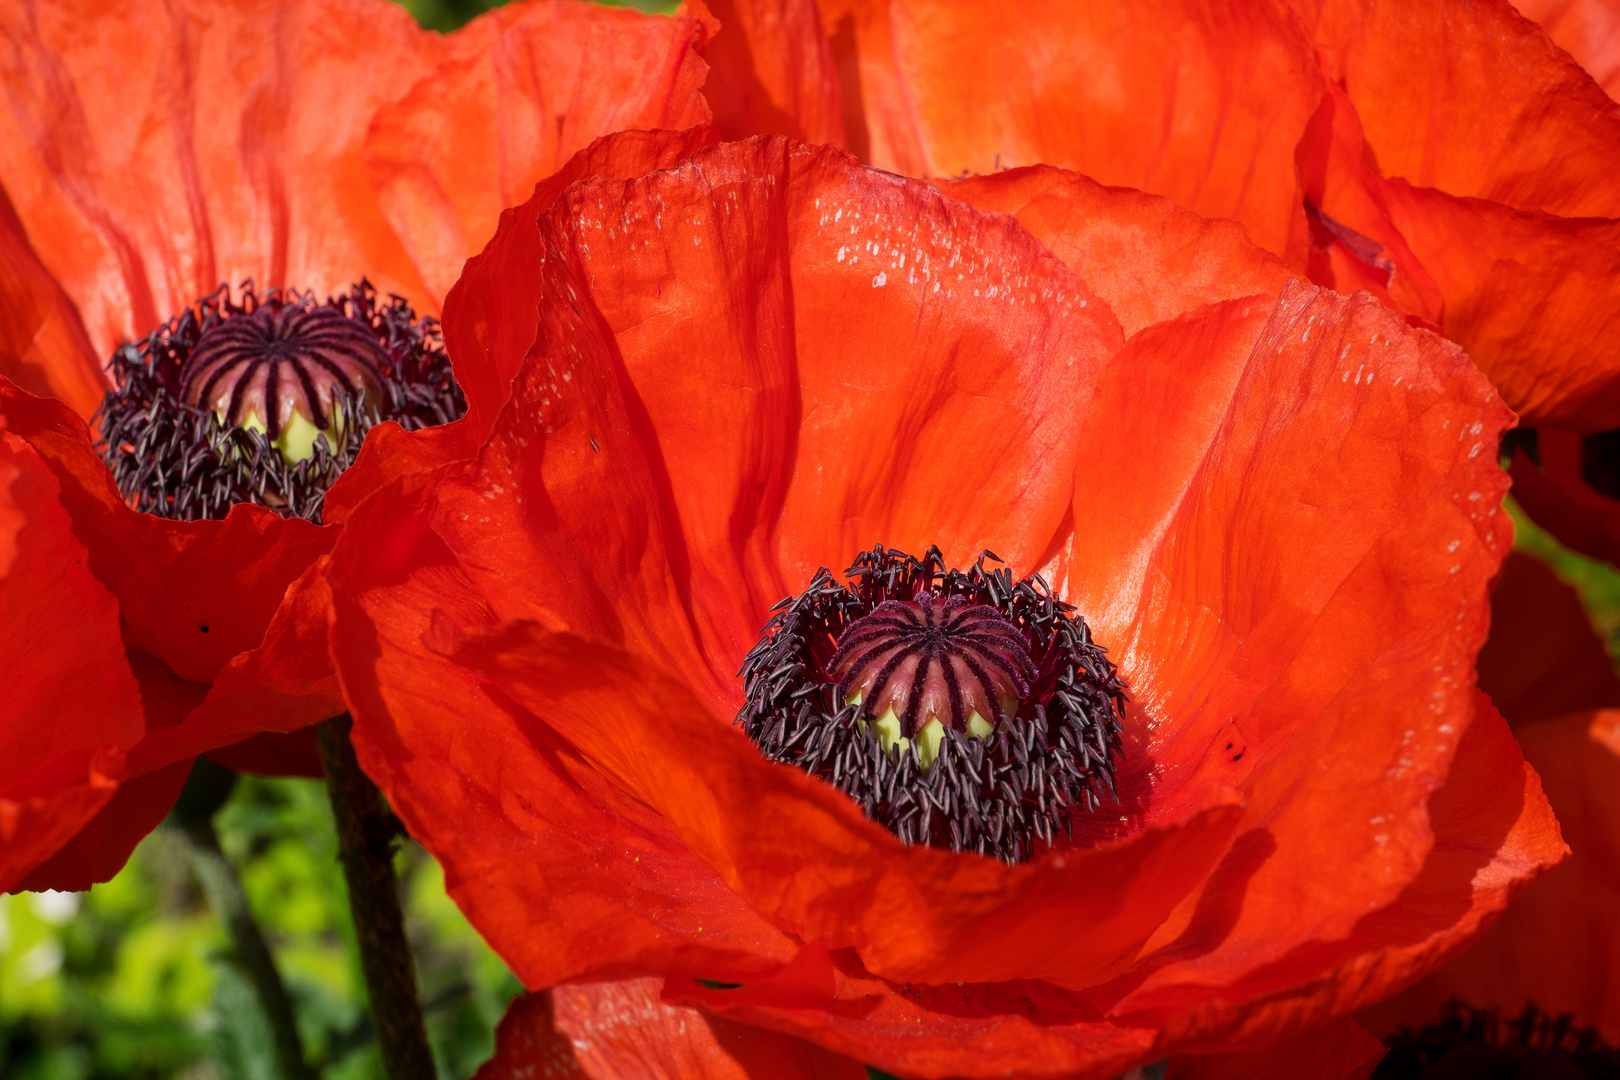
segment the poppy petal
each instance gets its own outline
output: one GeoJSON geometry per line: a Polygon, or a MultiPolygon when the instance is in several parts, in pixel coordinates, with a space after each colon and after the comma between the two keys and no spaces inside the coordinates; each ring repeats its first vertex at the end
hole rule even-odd
{"type": "Polygon", "coordinates": [[[930,1078],[1015,1076],[1056,1080],[1077,1075],[1108,1077],[1153,1060],[1154,1028],[1113,1024],[1082,993],[1062,990],[1041,981],[1017,980],[986,984],[944,984],[898,983],[873,976],[847,951],[831,954],[836,976],[826,1001],[814,1009],[805,1002],[760,1000],[752,983],[733,989],[709,989],[689,979],[668,978],[664,988],[664,999],[699,1006],[703,1011],[811,1040],[834,1051],[904,1075],[930,1078]]]}
{"type": "Polygon", "coordinates": [[[1134,995],[1180,980],[1223,983],[1308,941],[1341,938],[1365,910],[1389,904],[1422,867],[1431,839],[1423,808],[1474,714],[1472,655],[1486,634],[1486,586],[1512,534],[1498,503],[1505,483],[1491,451],[1511,417],[1460,350],[1433,335],[1411,331],[1383,305],[1290,282],[1276,302],[1231,301],[1136,335],[1104,374],[1082,438],[1068,593],[1118,659],[1150,735],[1127,771],[1159,762],[1145,821],[1186,812],[1177,795],[1219,781],[1250,791],[1251,852],[1234,849],[1233,860],[1256,860],[1233,879],[1231,909],[1207,895],[1197,902],[1228,912],[1209,928],[1172,920],[1159,940],[1209,950],[1147,976],[1134,995]]]}
{"type": "Polygon", "coordinates": [[[1262,248],[1303,258],[1305,233],[1293,165],[1294,150],[1323,92],[1309,42],[1290,13],[1279,7],[1239,3],[1197,4],[1173,0],[1090,4],[1006,2],[962,4],[939,0],[821,0],[822,16],[841,74],[851,149],[873,165],[911,175],[947,177],[1043,163],[1071,169],[1102,182],[1161,194],[1206,217],[1238,219],[1262,248]]]}
{"type": "Polygon", "coordinates": [[[1462,736],[1445,783],[1428,801],[1429,823],[1435,838],[1423,868],[1390,906],[1363,916],[1343,939],[1312,942],[1226,985],[1216,999],[1205,985],[1188,984],[1153,1001],[1136,1000],[1150,1011],[1123,1016],[1121,1020],[1167,1020],[1160,1038],[1168,1044],[1225,1038],[1241,1045],[1283,1036],[1381,1000],[1411,981],[1415,973],[1439,968],[1474,940],[1536,876],[1555,866],[1569,853],[1535,770],[1522,758],[1510,730],[1483,695],[1476,695],[1477,715],[1462,736]]]}
{"type": "Polygon", "coordinates": [[[1166,322],[1204,304],[1259,294],[1275,295],[1292,275],[1279,259],[1250,241],[1244,229],[1234,221],[1208,219],[1181,209],[1167,199],[1131,189],[1106,187],[1080,174],[1046,166],[1033,166],[938,185],[951,198],[1011,215],[1083,279],[1114,310],[1127,336],[1155,323],[1166,322]]]}
{"type": "Polygon", "coordinates": [[[698,91],[705,69],[696,49],[700,28],[692,18],[655,16],[592,4],[535,2],[504,6],[445,39],[454,52],[397,99],[380,106],[365,135],[363,153],[368,177],[382,211],[436,299],[446,295],[468,258],[493,235],[502,208],[523,203],[535,186],[599,136],[625,129],[687,128],[709,122],[709,111],[698,91]]]}
{"type": "Polygon", "coordinates": [[[87,422],[101,403],[106,387],[103,371],[71,301],[38,259],[4,189],[0,187],[0,297],[0,374],[31,393],[62,399],[87,422]]]}
{"type": "Polygon", "coordinates": [[[468,400],[467,424],[478,439],[486,435],[510,394],[511,384],[539,326],[538,309],[543,292],[539,275],[531,272],[510,276],[512,267],[536,267],[545,258],[537,221],[573,183],[588,177],[627,178],[669,167],[719,137],[712,128],[696,128],[681,132],[661,131],[624,132],[602,138],[569,160],[556,174],[537,185],[529,201],[502,213],[497,232],[483,251],[469,259],[445,301],[445,339],[458,381],[468,400]]]}
{"type": "Polygon", "coordinates": [[[1515,0],[1514,6],[1520,13],[1536,22],[1614,99],[1620,100],[1620,9],[1610,0],[1515,0]]]}
{"type": "Polygon", "coordinates": [[[265,7],[225,0],[96,2],[8,4],[0,28],[8,47],[0,83],[11,107],[0,111],[0,173],[43,261],[75,302],[98,356],[109,356],[119,341],[138,339],[224,281],[305,287],[323,295],[345,290],[362,275],[430,312],[437,307],[375,203],[361,161],[361,142],[376,108],[403,95],[448,49],[442,36],[421,30],[403,9],[367,0],[306,1],[265,7]]]}
{"type": "Polygon", "coordinates": [[[86,549],[73,537],[70,520],[58,501],[59,483],[39,456],[20,438],[0,427],[0,656],[31,658],[28,664],[6,664],[0,683],[7,721],[0,726],[0,889],[9,890],[58,849],[114,795],[127,752],[144,731],[140,688],[127,662],[118,627],[118,601],[89,573],[86,549]],[[50,717],[50,723],[27,722],[40,717],[50,717]]]}
{"type": "Polygon", "coordinates": [[[706,1015],[698,1010],[669,1004],[660,999],[658,978],[645,978],[616,983],[570,985],[515,1000],[498,1029],[495,1055],[473,1080],[516,1080],[533,1075],[538,1066],[546,1076],[588,1078],[599,1080],[868,1080],[863,1065],[788,1036],[706,1015]]]}
{"type": "Polygon", "coordinates": [[[1522,552],[1510,553],[1492,590],[1492,630],[1478,657],[1479,684],[1513,727],[1583,709],[1620,707],[1620,681],[1603,641],[1597,636],[1580,596],[1543,561],[1522,552]]]}
{"type": "Polygon", "coordinates": [[[665,815],[696,854],[716,867],[752,906],[811,942],[857,949],[868,967],[892,978],[934,983],[1039,978],[1075,986],[1100,980],[1144,941],[1170,909],[1219,857],[1237,814],[1234,792],[1212,790],[1208,804],[1186,820],[1109,847],[1075,851],[1017,868],[980,857],[904,846],[830,786],[762,758],[741,733],[703,708],[682,685],[652,666],[594,642],[519,622],[442,637],[433,644],[545,721],[599,769],[665,815]]]}
{"type": "Polygon", "coordinates": [[[1371,156],[1382,175],[1463,198],[1487,199],[1508,207],[1570,217],[1620,217],[1620,189],[1612,182],[1620,156],[1620,108],[1561,50],[1506,2],[1474,3],[1464,0],[1445,0],[1415,8],[1395,0],[1299,0],[1294,5],[1328,61],[1330,81],[1343,87],[1363,126],[1371,156]]]}
{"type": "Polygon", "coordinates": [[[1438,325],[1476,359],[1526,425],[1603,431],[1620,425],[1620,365],[1612,348],[1616,327],[1620,325],[1620,219],[1560,218],[1536,211],[1522,211],[1389,179],[1381,189],[1392,223],[1446,301],[1438,325]]]}
{"type": "Polygon", "coordinates": [[[799,141],[845,147],[846,142],[838,76],[814,0],[699,0],[694,9],[707,11],[716,25],[703,52],[711,70],[702,92],[714,110],[714,123],[728,141],[758,134],[780,134],[799,141]]]}
{"type": "Polygon", "coordinates": [[[287,587],[333,543],[336,531],[295,518],[285,519],[262,507],[238,504],[224,521],[175,522],[132,511],[121,499],[83,421],[59,402],[33,397],[8,383],[0,385],[0,413],[9,431],[26,440],[52,470],[61,485],[61,502],[72,518],[75,532],[88,549],[90,571],[116,596],[133,645],[159,658],[183,679],[210,682],[233,656],[257,646],[287,587]]]}
{"type": "Polygon", "coordinates": [[[361,541],[333,562],[336,593],[330,646],[355,723],[353,737],[362,763],[409,829],[446,867],[447,889],[515,972],[530,986],[543,987],[571,977],[630,975],[638,966],[757,972],[779,966],[793,955],[794,944],[742,905],[717,874],[691,855],[664,820],[588,767],[575,750],[539,722],[467,671],[422,648],[437,621],[475,625],[493,617],[437,538],[400,511],[401,492],[391,488],[368,501],[345,528],[361,541]],[[451,713],[466,723],[444,724],[451,713]]]}
{"type": "Polygon", "coordinates": [[[549,441],[572,449],[544,457],[546,500],[562,509],[555,525],[529,518],[517,501],[535,436],[513,415],[499,437],[513,465],[489,461],[488,490],[448,489],[438,497],[472,564],[497,567],[528,559],[535,596],[520,601],[507,584],[487,587],[505,617],[526,617],[539,604],[578,630],[635,645],[667,666],[703,678],[721,708],[737,707],[736,667],[778,599],[877,540],[920,551],[933,542],[961,561],[988,547],[1015,566],[1030,566],[1049,545],[1065,513],[1073,434],[1094,373],[1120,340],[1118,324],[1081,282],[1011,220],[952,203],[924,184],[880,178],[836,151],[752,140],[697,153],[690,164],[629,183],[605,180],[575,185],[543,219],[549,252],[536,251],[523,216],[511,216],[461,286],[488,306],[477,312],[450,304],[449,341],[463,340],[468,322],[505,343],[489,369],[515,371],[525,349],[528,365],[513,385],[544,410],[549,441]],[[599,523],[624,521],[623,537],[657,534],[657,558],[636,538],[622,554],[603,547],[599,523]],[[496,509],[556,538],[527,541],[482,527],[496,509]],[[594,583],[562,594],[546,583],[567,579],[594,583]],[[987,526],[982,506],[1006,507],[987,526]],[[654,590],[633,599],[632,577],[654,590]]]}
{"type": "Polygon", "coordinates": [[[1620,867],[1620,711],[1583,712],[1527,725],[1516,731],[1527,760],[1535,765],[1573,854],[1567,861],[1530,884],[1477,943],[1453,962],[1399,996],[1365,1011],[1360,1018],[1374,1031],[1389,1033],[1402,1024],[1419,1028],[1435,1021],[1441,1005],[1455,995],[1476,1007],[1498,1007],[1511,1015],[1532,1001],[1550,1014],[1572,1013],[1578,1026],[1595,1026],[1610,1044],[1620,1040],[1620,867]]]}
{"type": "Polygon", "coordinates": [[[204,754],[231,767],[266,775],[323,776],[310,725],[340,714],[346,708],[327,650],[330,596],[319,562],[288,587],[265,632],[261,646],[233,657],[182,715],[185,722],[150,733],[130,754],[130,768],[135,771],[156,769],[183,758],[204,754]]]}

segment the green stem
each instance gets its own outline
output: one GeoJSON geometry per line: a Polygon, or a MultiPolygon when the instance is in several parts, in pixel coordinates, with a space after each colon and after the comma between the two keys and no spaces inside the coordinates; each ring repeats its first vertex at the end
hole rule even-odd
{"type": "Polygon", "coordinates": [[[427,1039],[391,856],[397,832],[376,788],[360,768],[349,735],[353,723],[346,713],[317,725],[317,735],[339,838],[339,845],[378,1047],[390,1080],[436,1080],[436,1071],[427,1039]]]}
{"type": "Polygon", "coordinates": [[[270,1026],[279,1073],[286,1080],[315,1080],[316,1074],[306,1062],[291,1000],[255,917],[236,869],[223,852],[212,820],[235,786],[236,773],[206,760],[198,758],[172,814],[181,834],[187,839],[192,870],[215,913],[230,935],[236,956],[253,985],[270,1026]]]}

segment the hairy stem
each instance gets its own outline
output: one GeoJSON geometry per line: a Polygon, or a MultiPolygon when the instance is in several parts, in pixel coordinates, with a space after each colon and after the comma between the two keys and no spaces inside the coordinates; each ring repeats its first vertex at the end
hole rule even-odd
{"type": "Polygon", "coordinates": [[[297,1026],[292,1002],[255,917],[236,869],[223,852],[213,822],[214,815],[227,799],[236,782],[235,772],[199,758],[175,807],[173,820],[187,840],[192,870],[210,904],[230,935],[236,955],[254,988],[271,1030],[278,1070],[284,1080],[315,1080],[316,1072],[307,1064],[297,1026]]]}
{"type": "Polygon", "coordinates": [[[436,1080],[436,1071],[426,1034],[392,861],[395,829],[376,788],[360,768],[349,737],[352,721],[346,713],[317,725],[317,735],[338,833],[340,850],[369,998],[369,1009],[387,1075],[392,1080],[436,1080]]]}

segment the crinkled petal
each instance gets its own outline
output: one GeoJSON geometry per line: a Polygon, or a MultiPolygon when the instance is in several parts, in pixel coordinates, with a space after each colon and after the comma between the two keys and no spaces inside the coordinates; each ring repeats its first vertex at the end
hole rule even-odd
{"type": "Polygon", "coordinates": [[[432,312],[437,305],[379,210],[365,175],[360,146],[376,108],[405,94],[449,49],[442,36],[420,30],[403,9],[367,0],[313,0],[265,6],[236,0],[195,0],[175,5],[152,0],[30,0],[6,6],[0,33],[7,47],[0,55],[0,173],[37,252],[76,304],[98,356],[107,357],[119,341],[143,336],[223,282],[291,285],[325,294],[345,289],[362,275],[432,312]]]}
{"type": "Polygon", "coordinates": [[[707,1015],[697,1010],[660,1001],[658,978],[645,978],[622,982],[570,985],[516,999],[498,1029],[495,1055],[477,1074],[474,1080],[519,1080],[526,1077],[585,1077],[598,1080],[868,1080],[865,1066],[801,1040],[707,1015]]]}
{"type": "Polygon", "coordinates": [[[755,908],[806,941],[832,948],[854,947],[869,968],[894,979],[934,983],[1039,978],[1081,987],[1121,970],[1179,899],[1213,867],[1239,814],[1235,793],[1217,787],[1186,821],[1147,831],[1113,845],[1073,851],[1014,868],[984,857],[902,845],[831,786],[765,760],[740,732],[701,707],[688,690],[657,669],[595,642],[519,623],[444,634],[429,642],[553,727],[599,769],[660,812],[690,846],[755,908]]]}
{"type": "Polygon", "coordinates": [[[1543,561],[1520,551],[1509,555],[1491,593],[1492,622],[1489,636],[1478,657],[1479,685],[1513,727],[1579,710],[1620,706],[1620,681],[1604,642],[1598,637],[1580,596],[1543,561]]]}
{"type": "Polygon", "coordinates": [[[682,132],[660,131],[626,132],[604,137],[569,160],[555,175],[538,185],[529,201],[503,212],[498,230],[484,250],[471,258],[445,300],[445,341],[458,381],[467,396],[469,437],[482,440],[510,395],[511,384],[538,328],[543,289],[541,275],[534,272],[545,254],[536,223],[571,185],[588,177],[628,178],[669,167],[718,138],[713,128],[697,128],[682,132]],[[527,268],[523,274],[512,274],[515,267],[527,268]]]}
{"type": "Polygon", "coordinates": [[[127,661],[119,630],[117,600],[89,573],[87,552],[71,533],[71,520],[58,501],[59,483],[26,441],[0,427],[0,655],[7,659],[0,671],[0,699],[6,703],[0,726],[0,889],[9,890],[83,828],[114,794],[127,751],[140,739],[144,729],[140,687],[127,661]]]}
{"type": "Polygon", "coordinates": [[[1151,191],[1205,216],[1237,219],[1262,248],[1303,256],[1304,226],[1293,168],[1293,152],[1322,92],[1309,40],[1283,4],[1150,2],[1076,4],[1061,2],[954,3],[949,0],[821,0],[823,22],[841,75],[850,149],[873,164],[907,174],[946,177],[1044,163],[1075,170],[1104,183],[1151,191]]]}
{"type": "Polygon", "coordinates": [[[1620,711],[1587,711],[1520,727],[1516,733],[1527,760],[1535,766],[1573,855],[1564,863],[1530,884],[1477,943],[1442,969],[1404,993],[1361,1014],[1374,1031],[1388,1033],[1403,1024],[1417,1029],[1436,1021],[1440,1006],[1455,995],[1477,1007],[1499,1007],[1505,1015],[1517,1014],[1530,1001],[1551,1014],[1572,1013],[1578,1026],[1595,1026],[1611,1044],[1620,1041],[1620,711]]]}
{"type": "Polygon", "coordinates": [[[461,272],[464,261],[490,240],[502,209],[528,200],[535,186],[599,136],[626,129],[685,128],[709,122],[709,111],[698,91],[706,70],[697,52],[701,29],[692,18],[655,16],[571,0],[531,0],[502,7],[446,38],[452,54],[398,98],[381,105],[364,136],[365,169],[383,216],[393,228],[434,298],[444,297],[461,272]]]}
{"type": "Polygon", "coordinates": [[[1535,877],[1562,861],[1569,852],[1535,770],[1525,762],[1508,728],[1483,695],[1476,695],[1478,714],[1462,736],[1444,785],[1429,799],[1428,816],[1434,840],[1421,871],[1388,907],[1365,914],[1343,938],[1304,944],[1294,952],[1211,991],[1209,986],[1186,985],[1159,995],[1154,1003],[1139,995],[1135,1001],[1147,1009],[1127,1019],[1162,1022],[1161,1045],[1227,1039],[1242,1045],[1284,1036],[1386,998],[1418,976],[1441,967],[1477,937],[1535,877]]]}
{"type": "Polygon", "coordinates": [[[284,519],[263,507],[238,504],[223,521],[178,522],[135,512],[121,500],[108,470],[94,450],[85,423],[59,402],[34,397],[7,383],[0,383],[0,413],[8,430],[26,440],[52,470],[61,485],[61,503],[72,519],[74,533],[88,549],[90,571],[116,596],[133,645],[159,658],[182,678],[209,683],[235,655],[258,646],[288,586],[329,549],[337,531],[296,518],[284,519]]]}
{"type": "Polygon", "coordinates": [[[1381,186],[1391,221],[1445,301],[1438,325],[1478,362],[1525,424],[1598,431],[1620,426],[1620,362],[1613,345],[1620,332],[1620,219],[1559,217],[1456,196],[1391,179],[1381,186]]]}
{"type": "Polygon", "coordinates": [[[60,398],[87,421],[100,405],[106,386],[103,371],[72,303],[36,255],[4,189],[0,188],[0,323],[0,374],[33,394],[60,398]]]}
{"type": "Polygon", "coordinates": [[[1365,129],[1370,158],[1382,175],[1461,197],[1487,199],[1512,208],[1573,217],[1620,217],[1620,191],[1613,179],[1620,162],[1620,107],[1534,24],[1521,17],[1505,0],[1447,0],[1414,6],[1397,0],[1296,0],[1293,5],[1323,51],[1332,81],[1343,86],[1365,129]]]}
{"type": "Polygon", "coordinates": [[[822,28],[815,0],[699,0],[688,6],[700,13],[707,12],[713,25],[703,54],[711,69],[702,91],[714,111],[714,122],[727,140],[759,134],[778,134],[809,143],[846,147],[838,71],[822,28]]]}
{"type": "Polygon", "coordinates": [[[714,871],[692,855],[665,820],[593,770],[572,746],[474,674],[424,649],[423,640],[437,622],[471,626],[492,619],[486,604],[452,560],[442,541],[401,512],[399,492],[390,490],[369,501],[348,524],[356,545],[333,562],[338,587],[330,646],[355,723],[353,736],[361,761],[409,829],[445,865],[447,889],[515,972],[531,987],[545,987],[572,976],[605,978],[667,968],[760,972],[790,959],[795,945],[742,904],[714,871]]]}
{"type": "Polygon", "coordinates": [[[1511,417],[1464,355],[1440,338],[1410,329],[1376,302],[1290,282],[1276,301],[1230,301],[1136,335],[1105,373],[1082,436],[1072,551],[1057,577],[1122,665],[1144,733],[1121,774],[1127,790],[1139,790],[1145,771],[1154,777],[1144,820],[1181,813],[1212,781],[1251,792],[1246,824],[1223,872],[1154,939],[1168,966],[1145,965],[1128,995],[1146,1001],[1175,984],[1219,986],[1308,942],[1341,939],[1366,911],[1388,905],[1421,869],[1432,839],[1424,804],[1441,781],[1474,712],[1472,656],[1486,634],[1486,586],[1511,539],[1493,447],[1511,417]]]}
{"type": "Polygon", "coordinates": [[[938,185],[948,196],[977,206],[1010,214],[1071,268],[1114,310],[1127,336],[1155,323],[1169,321],[1201,305],[1259,294],[1275,295],[1291,275],[1280,259],[1251,242],[1237,222],[1204,218],[1176,206],[1170,200],[1131,189],[1106,187],[1078,173],[1036,165],[938,185]]]}

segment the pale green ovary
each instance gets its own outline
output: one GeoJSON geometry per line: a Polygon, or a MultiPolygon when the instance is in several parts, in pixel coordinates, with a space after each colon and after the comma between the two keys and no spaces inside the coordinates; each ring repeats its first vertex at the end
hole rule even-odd
{"type": "MultiPolygon", "coordinates": [[[[938,758],[939,748],[945,737],[945,726],[936,715],[916,733],[918,761],[925,771],[938,758]]],[[[897,747],[903,752],[912,745],[913,739],[902,736],[901,722],[892,705],[886,712],[871,723],[879,738],[881,748],[886,753],[897,747]]],[[[968,718],[966,729],[968,735],[984,738],[994,731],[994,726],[975,709],[968,718]]],[[[859,704],[863,697],[858,692],[849,699],[848,704],[859,704]]],[[[859,729],[867,730],[867,721],[858,721],[859,729]]]]}

